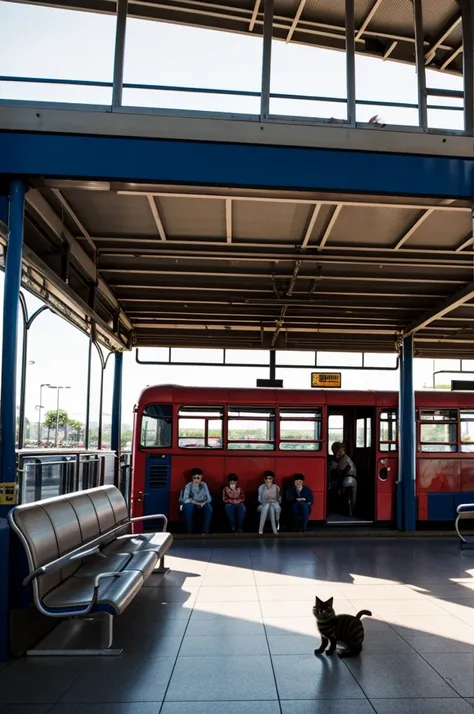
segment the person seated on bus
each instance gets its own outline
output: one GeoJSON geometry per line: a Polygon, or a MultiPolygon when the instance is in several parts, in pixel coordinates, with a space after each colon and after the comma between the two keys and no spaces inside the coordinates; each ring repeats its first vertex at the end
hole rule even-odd
{"type": "Polygon", "coordinates": [[[340,442],[335,442],[332,446],[332,450],[337,462],[338,470],[338,486],[339,490],[351,489],[349,505],[351,512],[351,516],[355,508],[357,491],[356,468],[353,462],[345,451],[345,445],[340,442]]]}
{"type": "Polygon", "coordinates": [[[223,488],[223,501],[225,505],[225,510],[229,523],[230,528],[232,532],[242,533],[242,528],[246,510],[244,503],[245,499],[245,495],[242,487],[238,485],[238,477],[234,472],[228,475],[228,485],[223,488]]]}
{"type": "Polygon", "coordinates": [[[186,526],[188,533],[193,533],[193,518],[196,513],[202,514],[202,534],[208,534],[212,515],[211,496],[207,484],[201,480],[203,475],[201,468],[194,468],[192,471],[192,479],[185,487],[182,498],[183,510],[186,526]]]}
{"type": "Polygon", "coordinates": [[[259,533],[262,536],[265,523],[269,515],[272,530],[274,534],[278,534],[279,521],[281,510],[280,502],[281,502],[280,488],[274,483],[275,475],[272,471],[268,470],[264,472],[264,483],[259,486],[258,493],[258,500],[259,504],[258,511],[260,512],[259,533]]]}
{"type": "Polygon", "coordinates": [[[285,495],[286,499],[291,505],[293,520],[293,526],[295,531],[300,530],[306,534],[308,520],[313,502],[313,495],[309,487],[304,485],[305,478],[303,474],[298,473],[294,475],[294,484],[288,488],[285,495]]]}

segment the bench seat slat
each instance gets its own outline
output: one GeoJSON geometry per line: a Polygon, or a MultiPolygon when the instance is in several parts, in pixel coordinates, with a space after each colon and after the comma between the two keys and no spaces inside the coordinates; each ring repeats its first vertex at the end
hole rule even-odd
{"type": "MultiPolygon", "coordinates": [[[[116,614],[122,613],[143,585],[143,575],[139,570],[124,571],[121,577],[104,579],[100,582],[98,596],[94,610],[99,613],[103,605],[105,611],[110,612],[110,608],[116,614]]],[[[87,607],[93,598],[95,577],[78,577],[74,575],[46,595],[43,599],[43,606],[51,611],[64,610],[87,607]]]]}

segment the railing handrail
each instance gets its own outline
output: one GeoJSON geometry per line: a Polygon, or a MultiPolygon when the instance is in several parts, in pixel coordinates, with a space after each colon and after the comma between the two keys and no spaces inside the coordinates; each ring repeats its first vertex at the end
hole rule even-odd
{"type": "MultiPolygon", "coordinates": [[[[189,87],[174,85],[157,85],[123,82],[123,89],[131,89],[149,91],[163,91],[179,93],[203,94],[260,98],[262,94],[258,91],[225,89],[221,88],[189,87]]],[[[66,86],[95,87],[113,89],[113,83],[97,80],[89,80],[54,78],[27,77],[7,75],[0,75],[0,82],[40,84],[66,86]]],[[[270,92],[270,99],[276,99],[340,104],[347,104],[347,97],[331,97],[315,95],[290,94],[270,92]]],[[[356,99],[356,105],[363,106],[414,109],[418,109],[418,104],[409,102],[392,102],[381,100],[356,99]]],[[[459,99],[464,99],[464,93],[459,90],[448,90],[433,88],[428,88],[426,92],[427,96],[435,96],[459,99]]],[[[431,109],[448,111],[464,111],[464,105],[454,106],[450,105],[428,104],[427,108],[431,109]]]]}
{"type": "Polygon", "coordinates": [[[35,447],[33,448],[29,448],[17,449],[16,452],[18,456],[28,456],[33,457],[37,456],[58,455],[65,455],[98,454],[96,455],[116,453],[110,449],[97,449],[71,448],[62,448],[58,447],[54,448],[41,448],[35,447]]]}

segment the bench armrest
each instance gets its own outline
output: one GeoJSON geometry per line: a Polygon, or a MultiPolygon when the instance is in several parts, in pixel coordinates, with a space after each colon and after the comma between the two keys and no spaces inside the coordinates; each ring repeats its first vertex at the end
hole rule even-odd
{"type": "Polygon", "coordinates": [[[474,504],[459,504],[456,510],[458,514],[459,514],[471,511],[472,511],[474,515],[474,504]]]}
{"type": "MultiPolygon", "coordinates": [[[[124,572],[116,571],[112,571],[108,572],[99,573],[95,578],[94,583],[94,589],[91,601],[87,607],[79,611],[75,609],[73,614],[76,616],[83,616],[89,614],[95,605],[97,601],[98,597],[98,593],[101,580],[107,578],[118,578],[122,576],[124,572]]],[[[64,613],[66,617],[68,613],[64,613]]]]}
{"type": "Polygon", "coordinates": [[[151,514],[153,515],[148,515],[135,517],[130,519],[129,522],[132,523],[140,521],[150,520],[163,519],[164,523],[163,532],[167,532],[166,531],[168,524],[168,518],[163,514],[151,514]]]}
{"type": "Polygon", "coordinates": [[[49,572],[54,572],[64,567],[77,560],[88,557],[92,555],[100,555],[100,549],[98,545],[82,549],[77,549],[47,564],[38,568],[30,573],[22,582],[23,586],[27,585],[39,576],[49,572]]]}

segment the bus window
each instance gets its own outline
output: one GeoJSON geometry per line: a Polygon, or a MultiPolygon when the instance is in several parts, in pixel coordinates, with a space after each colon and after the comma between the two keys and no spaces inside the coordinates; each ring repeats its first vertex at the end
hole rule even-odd
{"type": "Polygon", "coordinates": [[[460,429],[461,451],[464,452],[474,452],[474,410],[461,410],[460,415],[460,429]]]}
{"type": "Polygon", "coordinates": [[[222,448],[223,421],[224,407],[211,407],[183,406],[179,408],[178,421],[178,446],[181,448],[209,448],[218,449],[222,448]]]}
{"type": "Polygon", "coordinates": [[[426,452],[453,452],[457,451],[457,438],[458,414],[456,409],[436,410],[431,409],[429,410],[420,410],[420,441],[421,451],[426,452]]]}
{"type": "Polygon", "coordinates": [[[279,448],[285,450],[296,450],[317,451],[321,451],[322,431],[322,410],[319,408],[309,410],[287,409],[280,409],[280,439],[279,448]]]}
{"type": "Polygon", "coordinates": [[[380,440],[379,447],[382,452],[386,451],[393,452],[397,451],[397,440],[398,436],[397,432],[398,428],[397,417],[397,410],[389,410],[380,414],[380,431],[379,438],[380,440]]]}
{"type": "Polygon", "coordinates": [[[371,418],[360,418],[356,420],[356,448],[371,448],[371,434],[372,422],[371,418]]]}
{"type": "Polygon", "coordinates": [[[140,446],[146,448],[166,448],[171,446],[172,428],[172,405],[147,405],[143,411],[141,421],[140,442],[140,446]]]}
{"type": "Polygon", "coordinates": [[[264,407],[237,407],[229,407],[228,414],[228,449],[243,449],[275,450],[275,409],[264,407]]]}
{"type": "Polygon", "coordinates": [[[328,451],[332,454],[332,445],[336,442],[344,442],[344,415],[331,414],[328,418],[328,451]]]}

